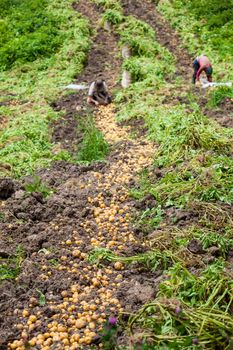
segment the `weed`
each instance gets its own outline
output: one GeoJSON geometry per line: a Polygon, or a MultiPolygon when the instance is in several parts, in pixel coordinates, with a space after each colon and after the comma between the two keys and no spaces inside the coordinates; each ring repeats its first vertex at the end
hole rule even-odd
{"type": "Polygon", "coordinates": [[[114,25],[120,24],[123,20],[123,16],[122,13],[116,10],[112,9],[108,9],[104,14],[102,17],[102,22],[108,21],[110,23],[114,25]]]}
{"type": "Polygon", "coordinates": [[[159,226],[159,225],[163,220],[164,215],[164,211],[161,207],[161,205],[159,205],[155,208],[148,208],[144,211],[138,217],[138,212],[136,216],[134,225],[138,228],[140,228],[141,232],[145,233],[145,234],[150,232],[154,229],[159,226]]]}
{"type": "Polygon", "coordinates": [[[0,212],[0,221],[3,221],[5,217],[5,213],[0,212]]]}
{"type": "Polygon", "coordinates": [[[15,279],[18,275],[20,272],[21,263],[23,262],[25,255],[25,253],[23,248],[20,244],[16,249],[16,253],[14,257],[11,257],[7,259],[0,259],[0,282],[1,280],[10,279],[15,279]]]}
{"type": "Polygon", "coordinates": [[[233,243],[231,238],[214,232],[204,232],[200,231],[202,232],[198,235],[197,235],[200,240],[201,240],[203,248],[206,249],[212,246],[217,246],[220,250],[221,255],[225,257],[230,249],[233,247],[233,243]]]}
{"type": "Polygon", "coordinates": [[[46,298],[44,294],[38,289],[35,290],[39,293],[39,304],[40,306],[44,306],[46,303],[46,298]]]}
{"type": "Polygon", "coordinates": [[[108,321],[105,324],[103,328],[100,332],[101,340],[102,345],[103,343],[103,348],[104,350],[108,350],[115,349],[116,347],[117,334],[118,330],[117,325],[117,321],[115,317],[110,317],[108,321]]]}
{"type": "Polygon", "coordinates": [[[102,7],[106,10],[111,9],[116,11],[120,11],[121,13],[122,9],[121,4],[120,5],[119,1],[115,0],[94,0],[94,1],[97,5],[102,7]]]}
{"type": "Polygon", "coordinates": [[[50,259],[49,258],[48,263],[53,266],[57,266],[59,263],[60,262],[56,259],[50,259]]]}
{"type": "Polygon", "coordinates": [[[25,185],[25,187],[26,191],[30,193],[34,192],[38,192],[41,193],[44,198],[46,198],[52,194],[53,192],[52,188],[51,190],[46,184],[45,185],[42,181],[38,176],[34,176],[34,178],[32,182],[25,185]]]}
{"type": "Polygon", "coordinates": [[[85,121],[81,126],[82,129],[84,133],[84,137],[82,143],[81,143],[79,152],[77,158],[78,161],[90,162],[94,160],[102,160],[107,154],[109,150],[109,147],[102,134],[95,126],[92,117],[88,117],[85,121]]]}

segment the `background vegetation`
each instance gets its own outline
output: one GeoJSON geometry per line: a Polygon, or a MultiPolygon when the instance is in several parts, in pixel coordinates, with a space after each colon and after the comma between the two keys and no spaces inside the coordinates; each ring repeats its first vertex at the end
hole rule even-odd
{"type": "Polygon", "coordinates": [[[88,22],[72,9],[72,1],[56,0],[43,1],[33,0],[13,1],[1,0],[0,9],[3,18],[0,23],[1,33],[0,65],[1,101],[0,112],[4,119],[4,129],[0,130],[0,164],[6,164],[10,171],[0,168],[3,175],[10,174],[17,177],[27,174],[32,174],[36,168],[49,165],[52,160],[59,159],[72,159],[66,151],[54,152],[49,127],[50,123],[61,115],[55,112],[50,104],[61,92],[61,87],[71,82],[75,75],[79,73],[83,67],[90,44],[91,31],[88,22]]]}
{"type": "Polygon", "coordinates": [[[0,5],[1,9],[2,19],[0,23],[0,29],[1,33],[0,40],[0,67],[2,70],[11,68],[14,63],[22,64],[23,63],[33,61],[40,57],[49,56],[56,51],[61,44],[64,38],[64,34],[59,32],[59,21],[53,14],[47,10],[47,1],[32,0],[12,1],[2,0],[0,5]]]}

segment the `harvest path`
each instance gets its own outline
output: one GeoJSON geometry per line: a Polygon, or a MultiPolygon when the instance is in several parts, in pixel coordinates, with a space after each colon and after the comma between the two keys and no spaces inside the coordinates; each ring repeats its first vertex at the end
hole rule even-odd
{"type": "MultiPolygon", "coordinates": [[[[64,241],[56,242],[62,248],[56,270],[66,272],[66,278],[72,282],[67,288],[56,295],[55,291],[49,295],[48,307],[44,309],[34,305],[37,301],[32,297],[28,302],[28,307],[20,310],[17,328],[21,330],[21,339],[13,341],[10,346],[11,349],[24,349],[23,344],[28,341],[31,346],[41,345],[41,349],[50,349],[55,343],[57,348],[72,349],[80,348],[80,344],[90,344],[96,337],[100,328],[109,315],[116,315],[124,310],[125,301],[117,297],[119,289],[126,288],[131,279],[124,278],[125,269],[123,264],[117,262],[110,267],[102,268],[88,264],[86,251],[96,247],[106,247],[119,254],[132,252],[133,248],[137,246],[137,240],[129,223],[130,215],[129,199],[127,187],[137,171],[146,166],[150,165],[154,151],[153,145],[146,141],[140,140],[128,140],[128,135],[126,129],[118,126],[115,122],[112,106],[100,109],[96,116],[97,125],[105,125],[103,131],[111,144],[116,145],[115,150],[111,155],[111,164],[105,167],[104,171],[91,171],[86,175],[68,179],[65,185],[69,188],[89,188],[91,194],[87,197],[89,214],[82,222],[78,222],[78,228],[63,236],[64,241]],[[48,316],[48,310],[52,316],[48,316]]],[[[56,272],[45,263],[41,267],[41,279],[49,283],[50,277],[56,272]]],[[[59,231],[62,226],[51,223],[54,231],[59,231]]]]}
{"type": "MultiPolygon", "coordinates": [[[[61,162],[49,170],[41,170],[39,174],[42,179],[52,184],[56,192],[46,203],[40,203],[33,196],[27,199],[28,205],[24,209],[26,215],[30,215],[29,211],[38,213],[38,218],[28,224],[20,223],[16,220],[11,224],[5,226],[5,230],[12,235],[21,236],[21,243],[28,247],[28,256],[22,264],[15,295],[12,284],[8,283],[9,295],[5,291],[6,305],[13,302],[15,306],[14,312],[7,315],[5,340],[9,342],[4,348],[23,350],[28,346],[35,349],[73,349],[88,348],[88,344],[95,344],[98,340],[98,333],[109,316],[116,316],[126,308],[132,312],[134,303],[138,306],[153,297],[148,282],[137,282],[137,267],[132,270],[118,261],[105,267],[90,264],[87,259],[89,251],[97,247],[107,248],[120,255],[132,255],[147,249],[139,243],[130,222],[132,212],[128,189],[137,172],[152,163],[154,148],[153,144],[138,137],[137,140],[129,138],[129,129],[118,125],[115,121],[114,105],[101,108],[95,113],[96,125],[102,131],[112,150],[106,163],[98,163],[87,167],[69,165],[61,162]],[[20,292],[20,285],[24,285],[24,295],[17,297],[20,292]],[[40,292],[41,299],[37,300],[40,292]]],[[[97,53],[104,50],[109,43],[116,45],[115,38],[100,29],[89,57],[89,62],[81,78],[88,81],[93,74],[98,74],[100,66],[93,64],[93,50],[97,53]],[[107,37],[108,44],[100,41],[102,32],[102,39],[107,37]]],[[[81,96],[75,102],[75,95],[66,100],[66,109],[69,113],[68,126],[74,125],[73,117],[78,103],[82,103],[85,97],[81,96]]],[[[105,77],[112,87],[118,73],[113,60],[105,62],[105,77]]],[[[19,192],[17,197],[10,199],[5,207],[6,212],[15,206],[25,206],[25,201],[19,192]]],[[[80,1],[82,12],[89,11],[96,17],[98,13],[90,4],[80,1]]],[[[117,52],[113,46],[110,52],[117,52]]]]}

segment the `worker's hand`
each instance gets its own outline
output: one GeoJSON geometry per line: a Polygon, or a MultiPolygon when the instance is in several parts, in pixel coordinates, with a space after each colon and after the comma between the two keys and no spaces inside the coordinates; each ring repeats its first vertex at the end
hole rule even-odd
{"type": "Polygon", "coordinates": [[[99,106],[99,102],[98,101],[94,101],[95,105],[98,106],[99,106]]]}
{"type": "Polygon", "coordinates": [[[196,81],[195,85],[196,87],[200,87],[200,81],[198,81],[200,80],[196,81]]]}

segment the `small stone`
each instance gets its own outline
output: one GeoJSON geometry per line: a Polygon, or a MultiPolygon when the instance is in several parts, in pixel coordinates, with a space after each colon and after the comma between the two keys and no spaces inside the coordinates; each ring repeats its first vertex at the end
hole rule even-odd
{"type": "Polygon", "coordinates": [[[16,191],[14,195],[15,199],[23,199],[25,195],[26,192],[22,190],[17,190],[19,191],[16,191]]]}

